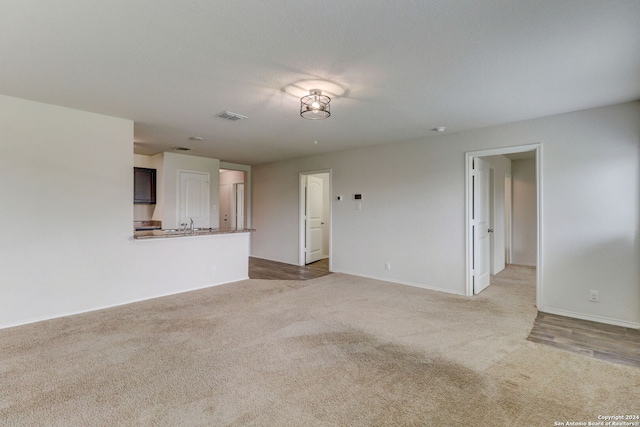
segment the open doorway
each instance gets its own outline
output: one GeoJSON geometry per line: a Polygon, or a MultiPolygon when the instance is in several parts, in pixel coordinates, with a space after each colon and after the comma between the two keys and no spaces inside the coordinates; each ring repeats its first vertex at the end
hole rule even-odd
{"type": "Polygon", "coordinates": [[[320,171],[301,172],[299,176],[299,260],[299,265],[326,265],[327,270],[331,271],[331,170],[322,170],[320,171]]]}
{"type": "Polygon", "coordinates": [[[509,264],[515,264],[536,267],[536,305],[541,306],[543,285],[542,280],[541,214],[542,190],[541,144],[521,146],[472,152],[466,153],[466,193],[467,254],[466,271],[467,282],[466,294],[470,296],[479,293],[490,284],[490,276],[498,273],[509,264]]]}
{"type": "MultiPolygon", "coordinates": [[[[226,184],[242,184],[239,191],[237,185],[234,190],[233,185],[225,188],[229,195],[227,199],[229,208],[227,215],[227,227],[231,225],[230,218],[236,217],[235,227],[237,228],[243,224],[246,229],[252,229],[252,173],[251,166],[221,161],[220,166],[219,184],[225,183],[226,184]],[[240,200],[244,202],[241,210],[236,209],[235,211],[231,210],[231,206],[237,205],[234,202],[234,193],[236,201],[240,200]],[[243,192],[243,196],[238,196],[238,192],[243,192]],[[226,176],[227,172],[233,172],[233,174],[226,176]],[[235,175],[236,179],[228,179],[235,175]],[[237,214],[240,210],[240,215],[237,214]]],[[[220,207],[223,201],[220,200],[222,188],[219,188],[219,195],[218,214],[220,227],[225,227],[224,216],[220,207]]]]}
{"type": "Polygon", "coordinates": [[[220,228],[241,229],[248,228],[247,223],[247,193],[246,188],[247,176],[247,172],[240,170],[220,169],[219,174],[219,222],[220,228]]]}

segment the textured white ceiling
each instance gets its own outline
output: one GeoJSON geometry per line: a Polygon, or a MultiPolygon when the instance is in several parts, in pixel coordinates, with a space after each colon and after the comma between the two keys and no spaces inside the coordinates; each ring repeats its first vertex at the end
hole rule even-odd
{"type": "Polygon", "coordinates": [[[440,1],[313,0],[174,1],[96,0],[3,0],[0,7],[0,93],[135,120],[135,152],[151,154],[178,146],[192,147],[190,154],[209,156],[231,162],[252,164],[362,146],[425,138],[439,125],[453,132],[640,99],[640,0],[526,0],[440,1]],[[290,84],[309,79],[328,80],[347,88],[346,95],[332,100],[332,118],[310,122],[299,117],[299,100],[282,89],[290,84]],[[215,116],[226,110],[250,117],[233,123],[215,116]],[[204,137],[202,142],[188,140],[192,136],[204,137]]]}

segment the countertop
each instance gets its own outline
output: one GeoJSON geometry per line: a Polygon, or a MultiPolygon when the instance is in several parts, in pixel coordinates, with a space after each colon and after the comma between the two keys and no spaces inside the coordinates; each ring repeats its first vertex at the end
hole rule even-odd
{"type": "Polygon", "coordinates": [[[143,230],[134,232],[134,239],[158,239],[175,238],[199,236],[216,235],[222,234],[245,233],[255,231],[255,229],[220,228],[218,229],[201,229],[193,231],[187,230],[188,231],[172,230],[143,230]]]}

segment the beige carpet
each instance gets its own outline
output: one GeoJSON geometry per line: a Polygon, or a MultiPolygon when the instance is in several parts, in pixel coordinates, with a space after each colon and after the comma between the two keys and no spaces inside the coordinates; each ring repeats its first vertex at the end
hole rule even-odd
{"type": "Polygon", "coordinates": [[[640,369],[608,363],[526,341],[536,315],[532,269],[514,267],[496,277],[493,285],[479,296],[468,298],[340,274],[335,274],[303,282],[251,280],[90,313],[0,331],[0,426],[91,426],[138,425],[181,426],[554,426],[554,422],[597,421],[599,415],[640,413],[640,369]]]}

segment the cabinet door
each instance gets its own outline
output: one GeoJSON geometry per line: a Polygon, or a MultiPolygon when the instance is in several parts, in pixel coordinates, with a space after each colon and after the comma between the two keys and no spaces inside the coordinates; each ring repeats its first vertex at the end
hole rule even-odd
{"type": "Polygon", "coordinates": [[[135,167],[134,170],[134,204],[156,204],[156,169],[141,168],[135,167]]]}

